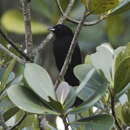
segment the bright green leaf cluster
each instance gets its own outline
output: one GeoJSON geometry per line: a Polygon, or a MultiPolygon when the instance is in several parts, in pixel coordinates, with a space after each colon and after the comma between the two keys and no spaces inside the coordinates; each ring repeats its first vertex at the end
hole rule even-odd
{"type": "Polygon", "coordinates": [[[93,14],[101,14],[106,12],[110,10],[111,9],[115,8],[119,3],[119,0],[80,0],[83,2],[90,12],[93,12],[93,14]]]}

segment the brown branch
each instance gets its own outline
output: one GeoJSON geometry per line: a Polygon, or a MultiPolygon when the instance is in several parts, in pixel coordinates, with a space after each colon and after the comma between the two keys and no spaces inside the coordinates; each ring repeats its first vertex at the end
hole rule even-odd
{"type": "Polygon", "coordinates": [[[31,4],[29,0],[21,0],[22,5],[22,9],[24,18],[25,30],[25,41],[27,53],[30,57],[31,56],[33,44],[32,41],[32,37],[31,22],[31,11],[30,13],[31,8],[31,4]]]}
{"type": "Polygon", "coordinates": [[[60,80],[62,80],[66,72],[71,61],[71,58],[77,43],[78,42],[76,42],[79,35],[84,22],[86,18],[89,14],[90,13],[86,14],[86,9],[85,9],[82,19],[78,25],[75,32],[74,36],[71,42],[70,48],[69,49],[65,60],[61,70],[59,74],[59,76],[55,84],[55,88],[57,88],[58,84],[59,86],[60,80]]]}
{"type": "Polygon", "coordinates": [[[2,30],[1,28],[0,30],[0,34],[4,39],[5,40],[13,47],[16,51],[28,61],[32,61],[24,52],[17,47],[15,42],[6,35],[2,30]]]}
{"type": "Polygon", "coordinates": [[[0,45],[0,50],[4,50],[2,51],[6,52],[7,55],[13,58],[14,58],[20,63],[24,64],[26,62],[20,58],[10,51],[5,47],[1,44],[0,45]]]}
{"type": "Polygon", "coordinates": [[[116,127],[117,125],[118,130],[123,130],[118,121],[117,116],[116,118],[115,107],[115,97],[110,89],[109,90],[111,98],[111,107],[112,115],[115,121],[116,127]]]}
{"type": "MultiPolygon", "coordinates": [[[[104,19],[108,17],[108,15],[104,15],[104,16],[99,18],[99,19],[92,21],[88,22],[84,22],[83,25],[86,26],[92,26],[97,24],[104,20],[104,19]]],[[[81,20],[77,20],[68,16],[67,15],[66,20],[67,20],[72,23],[77,24],[79,24],[81,20]]],[[[65,13],[64,12],[61,6],[61,4],[59,0],[56,0],[57,5],[62,15],[64,16],[65,13]]]]}

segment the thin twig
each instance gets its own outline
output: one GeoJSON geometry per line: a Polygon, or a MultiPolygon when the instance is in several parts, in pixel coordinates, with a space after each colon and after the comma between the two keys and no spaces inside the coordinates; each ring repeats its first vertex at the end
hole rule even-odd
{"type": "Polygon", "coordinates": [[[109,90],[111,97],[111,109],[113,117],[115,121],[116,127],[117,125],[118,130],[122,130],[122,127],[120,125],[116,116],[115,109],[115,97],[110,89],[109,90]]]}
{"type": "Polygon", "coordinates": [[[78,25],[75,32],[74,36],[71,42],[70,48],[69,49],[65,60],[61,70],[59,74],[59,76],[55,84],[55,87],[56,89],[59,84],[61,79],[63,79],[64,76],[66,72],[71,61],[71,58],[77,43],[78,42],[76,42],[79,35],[84,22],[86,18],[89,14],[90,13],[86,14],[86,9],[85,9],[82,19],[78,25]]]}
{"type": "Polygon", "coordinates": [[[75,0],[71,0],[68,5],[66,10],[63,15],[64,16],[59,19],[57,24],[62,24],[64,21],[68,16],[68,15],[72,8],[74,4],[75,0]]]}
{"type": "Polygon", "coordinates": [[[28,61],[31,61],[31,59],[21,50],[17,47],[15,42],[6,35],[2,30],[1,28],[0,30],[0,34],[12,47],[22,56],[28,61]]]}
{"type": "Polygon", "coordinates": [[[0,124],[3,128],[5,130],[9,130],[9,129],[5,122],[2,112],[0,112],[0,124]]]}
{"type": "Polygon", "coordinates": [[[21,0],[22,5],[22,9],[24,17],[25,31],[25,41],[27,53],[30,57],[31,56],[33,44],[32,41],[32,37],[31,22],[31,11],[30,13],[31,8],[31,4],[29,0],[21,0]]]}
{"type": "MultiPolygon", "coordinates": [[[[104,20],[104,19],[108,17],[108,15],[104,15],[104,16],[99,18],[99,19],[93,21],[89,21],[88,23],[88,21],[83,23],[84,26],[92,26],[97,24],[104,20]]],[[[81,20],[77,20],[68,16],[67,15],[66,20],[67,20],[72,23],[77,24],[79,24],[81,20]]],[[[64,12],[62,8],[61,4],[59,0],[56,0],[57,5],[62,15],[64,16],[65,13],[64,12]]]]}
{"type": "Polygon", "coordinates": [[[14,58],[20,63],[24,64],[26,62],[20,58],[10,51],[5,47],[1,44],[0,45],[0,50],[4,50],[2,51],[6,52],[7,55],[14,58]]]}
{"type": "Polygon", "coordinates": [[[24,114],[19,121],[17,121],[15,125],[10,128],[9,130],[13,130],[22,123],[22,122],[27,116],[27,114],[25,112],[24,114]]]}
{"type": "MultiPolygon", "coordinates": [[[[70,0],[68,5],[65,11],[63,16],[61,16],[57,23],[58,24],[62,24],[66,19],[66,18],[71,10],[74,4],[75,0],[70,0]]],[[[42,41],[40,45],[37,47],[36,52],[39,52],[43,50],[46,46],[54,37],[55,36],[51,33],[49,33],[46,38],[42,41]]]]}

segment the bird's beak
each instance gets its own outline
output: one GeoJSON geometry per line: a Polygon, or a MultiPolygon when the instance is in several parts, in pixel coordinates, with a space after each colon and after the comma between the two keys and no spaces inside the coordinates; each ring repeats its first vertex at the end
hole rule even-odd
{"type": "Polygon", "coordinates": [[[53,32],[54,30],[55,32],[55,28],[53,27],[49,27],[48,30],[53,32]]]}

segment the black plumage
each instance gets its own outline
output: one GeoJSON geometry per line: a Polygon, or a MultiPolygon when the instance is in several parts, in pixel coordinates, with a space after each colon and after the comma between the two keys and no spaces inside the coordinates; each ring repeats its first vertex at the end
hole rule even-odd
{"type": "MultiPolygon", "coordinates": [[[[54,33],[55,37],[55,39],[53,43],[53,49],[56,62],[57,67],[59,70],[60,71],[63,65],[67,54],[73,37],[73,33],[71,29],[65,25],[61,24],[59,24],[55,26],[50,28],[49,30],[50,30],[54,33]]],[[[78,45],[79,44],[77,44],[74,51],[72,56],[71,63],[70,63],[67,71],[64,77],[65,81],[69,83],[71,86],[75,86],[79,85],[79,83],[78,79],[74,76],[73,69],[75,66],[82,63],[82,61],[80,49],[78,45]]]]}

